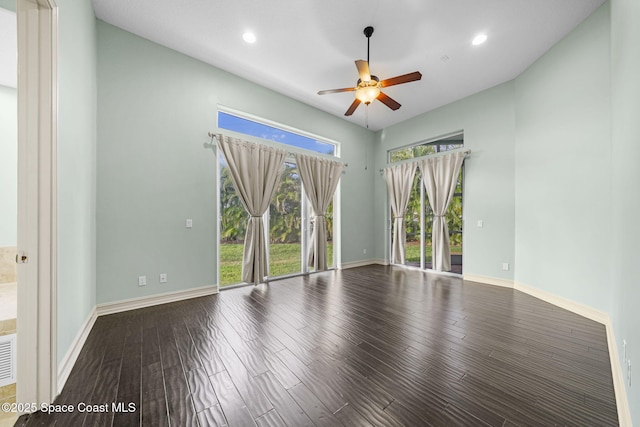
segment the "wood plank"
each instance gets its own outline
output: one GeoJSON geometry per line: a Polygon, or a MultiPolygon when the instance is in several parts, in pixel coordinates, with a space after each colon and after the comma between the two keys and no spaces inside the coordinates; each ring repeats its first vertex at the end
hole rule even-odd
{"type": "Polygon", "coordinates": [[[617,413],[605,330],[602,325],[512,289],[501,288],[389,266],[369,266],[273,281],[257,287],[236,288],[213,295],[98,318],[56,403],[133,402],[137,409],[134,413],[86,414],[33,414],[20,419],[21,425],[97,425],[129,426],[150,425],[209,426],[351,425],[499,426],[532,425],[617,425],[617,413]]]}

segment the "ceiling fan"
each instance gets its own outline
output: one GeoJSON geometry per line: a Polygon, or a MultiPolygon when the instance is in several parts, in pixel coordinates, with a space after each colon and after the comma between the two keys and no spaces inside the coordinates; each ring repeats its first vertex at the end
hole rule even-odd
{"type": "Polygon", "coordinates": [[[357,82],[355,87],[319,91],[318,95],[355,91],[356,93],[356,98],[345,113],[345,117],[353,114],[357,107],[362,103],[366,105],[370,104],[373,100],[377,99],[391,109],[396,111],[402,105],[382,92],[381,88],[410,82],[420,80],[422,76],[418,71],[398,76],[380,81],[378,77],[371,75],[369,67],[369,44],[370,38],[374,31],[373,27],[369,26],[364,29],[364,33],[367,38],[367,60],[356,60],[355,63],[360,77],[357,82]]]}

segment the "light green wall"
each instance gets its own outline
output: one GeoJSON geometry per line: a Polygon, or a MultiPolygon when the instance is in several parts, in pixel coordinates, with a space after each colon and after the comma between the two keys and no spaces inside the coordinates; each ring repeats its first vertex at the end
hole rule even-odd
{"type": "Polygon", "coordinates": [[[96,224],[95,216],[96,178],[96,22],[90,1],[56,0],[59,16],[59,100],[58,181],[59,237],[58,260],[58,362],[64,356],[95,304],[95,268],[96,224]]]}
{"type": "Polygon", "coordinates": [[[640,211],[640,192],[637,187],[640,182],[640,168],[638,164],[640,157],[640,57],[637,50],[640,45],[640,3],[636,0],[611,0],[611,42],[612,126],[612,213],[613,243],[612,247],[613,271],[612,290],[616,289],[613,313],[616,337],[622,366],[626,366],[622,352],[622,339],[628,342],[628,354],[633,363],[632,369],[635,383],[634,387],[627,387],[628,400],[635,425],[640,425],[640,389],[637,382],[637,367],[640,363],[640,311],[638,307],[640,296],[636,270],[640,256],[640,226],[637,219],[640,211]]]}
{"type": "Polygon", "coordinates": [[[9,246],[16,246],[17,242],[17,94],[15,88],[0,86],[0,247],[9,246]]]}
{"type": "MultiPolygon", "coordinates": [[[[513,83],[508,82],[393,126],[378,133],[378,150],[376,156],[376,170],[386,166],[388,150],[444,135],[459,130],[464,130],[464,147],[473,151],[471,157],[465,161],[463,207],[463,273],[503,279],[513,279],[514,245],[514,128],[513,83]],[[501,270],[505,261],[512,266],[508,271],[501,270]],[[483,220],[483,228],[477,228],[477,220],[483,220]]],[[[384,224],[388,224],[386,188],[382,176],[375,174],[376,192],[375,209],[376,215],[376,249],[378,258],[388,259],[388,235],[384,224]]]]}
{"type": "Polygon", "coordinates": [[[373,133],[225,72],[102,22],[98,22],[98,73],[97,302],[102,303],[216,284],[216,163],[213,150],[203,146],[210,141],[206,133],[216,127],[217,105],[223,105],[326,137],[341,142],[342,158],[350,165],[342,180],[342,210],[343,262],[363,260],[363,249],[373,250],[373,215],[370,208],[373,197],[373,167],[365,168],[365,151],[375,141],[373,133]],[[147,287],[138,287],[138,275],[147,275],[147,287]],[[159,273],[168,273],[168,283],[159,285],[159,273]],[[193,219],[193,229],[184,228],[185,218],[193,219]]]}
{"type": "Polygon", "coordinates": [[[516,136],[515,147],[516,195],[515,199],[516,223],[515,243],[516,261],[515,280],[521,283],[539,288],[601,310],[611,311],[613,307],[610,284],[611,252],[611,164],[610,127],[609,6],[607,2],[515,80],[516,136]]]}
{"type": "Polygon", "coordinates": [[[0,0],[0,8],[1,8],[15,12],[16,12],[16,0],[0,0]]]}

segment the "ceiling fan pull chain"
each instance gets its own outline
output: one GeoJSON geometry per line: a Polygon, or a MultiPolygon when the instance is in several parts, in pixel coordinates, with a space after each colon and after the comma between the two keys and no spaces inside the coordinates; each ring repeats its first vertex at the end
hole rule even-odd
{"type": "Polygon", "coordinates": [[[365,123],[367,130],[369,127],[369,104],[366,104],[365,115],[365,123]]]}

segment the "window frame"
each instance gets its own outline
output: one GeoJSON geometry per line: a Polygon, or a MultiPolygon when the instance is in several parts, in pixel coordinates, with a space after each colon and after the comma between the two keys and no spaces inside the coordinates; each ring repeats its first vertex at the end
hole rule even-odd
{"type": "Polygon", "coordinates": [[[334,146],[334,154],[329,154],[300,147],[288,144],[285,142],[263,138],[229,129],[217,127],[221,130],[234,132],[239,135],[244,135],[245,137],[256,138],[256,142],[263,143],[266,141],[276,144],[281,148],[286,147],[288,152],[299,151],[304,154],[316,155],[329,158],[341,158],[341,144],[337,141],[287,125],[224,106],[219,105],[217,110],[216,119],[216,124],[218,124],[218,113],[222,113],[234,116],[238,118],[250,121],[304,137],[316,140],[316,141],[334,146]]]}
{"type": "MultiPolygon", "coordinates": [[[[281,148],[287,151],[285,162],[295,163],[295,158],[291,153],[298,153],[336,160],[340,158],[341,144],[337,141],[287,125],[224,106],[218,105],[216,113],[216,125],[217,131],[252,142],[281,148]],[[313,139],[322,143],[331,144],[334,148],[334,154],[329,154],[300,147],[275,140],[263,138],[218,126],[218,120],[220,112],[290,133],[313,139]]],[[[219,290],[251,285],[244,282],[220,287],[220,235],[222,218],[220,185],[221,179],[221,173],[220,162],[223,157],[218,147],[214,144],[216,159],[216,182],[217,186],[216,193],[217,218],[216,283],[219,290]]],[[[327,269],[329,270],[342,268],[341,259],[341,181],[336,188],[333,200],[333,255],[332,266],[327,269]]],[[[301,246],[303,267],[300,273],[278,276],[267,276],[267,282],[273,279],[282,279],[288,277],[311,274],[316,271],[306,268],[306,253],[308,249],[308,240],[311,230],[310,224],[307,228],[303,225],[301,232],[301,246]]],[[[301,196],[303,207],[302,221],[309,220],[311,208],[303,188],[301,196]],[[304,211],[307,205],[309,212],[304,211]]]]}
{"type": "MultiPolygon", "coordinates": [[[[440,156],[455,152],[464,150],[464,130],[460,130],[437,137],[424,140],[403,146],[387,150],[387,167],[405,163],[416,162],[423,158],[440,156]],[[462,142],[459,146],[451,149],[442,151],[436,150],[436,152],[406,159],[396,161],[392,161],[393,154],[404,150],[412,149],[416,147],[430,145],[438,146],[443,145],[453,145],[444,143],[438,144],[439,142],[447,140],[458,136],[462,142]]],[[[434,270],[425,268],[426,260],[425,246],[427,238],[425,229],[428,215],[427,210],[432,210],[426,208],[427,197],[423,182],[423,178],[417,168],[416,170],[417,178],[420,189],[420,216],[419,220],[420,224],[420,270],[425,270],[432,271],[434,270]]],[[[392,240],[392,216],[389,202],[387,194],[387,205],[388,229],[386,235],[388,240],[387,245],[388,259],[390,259],[392,240]]],[[[463,165],[460,172],[461,179],[460,188],[461,192],[455,191],[453,197],[461,197],[461,209],[464,214],[464,190],[465,186],[464,181],[465,174],[463,165]]],[[[462,228],[459,230],[449,230],[450,234],[462,234],[464,242],[464,221],[462,217],[462,228]]],[[[402,267],[413,268],[417,268],[406,265],[402,267]]],[[[450,274],[459,275],[455,273],[445,273],[450,274]]]]}

